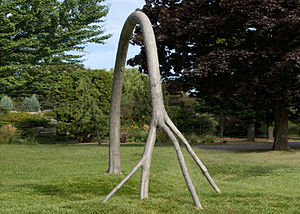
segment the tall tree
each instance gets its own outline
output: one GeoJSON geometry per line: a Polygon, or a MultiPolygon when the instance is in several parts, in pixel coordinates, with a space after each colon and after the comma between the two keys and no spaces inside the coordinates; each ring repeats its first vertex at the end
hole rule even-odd
{"type": "Polygon", "coordinates": [[[142,73],[135,68],[127,69],[124,76],[123,93],[121,103],[121,111],[123,123],[130,123],[135,122],[139,124],[149,123],[151,116],[151,104],[150,99],[149,80],[148,76],[142,73]]]}
{"type": "Polygon", "coordinates": [[[56,101],[54,105],[54,110],[57,116],[57,134],[61,136],[66,136],[72,138],[76,138],[81,142],[89,142],[96,136],[99,144],[100,142],[99,138],[107,136],[108,132],[108,125],[109,105],[111,94],[112,74],[103,70],[79,70],[79,69],[62,77],[60,85],[56,90],[56,101]]]}
{"type": "Polygon", "coordinates": [[[83,50],[85,45],[89,43],[96,43],[101,44],[111,35],[104,35],[104,30],[102,24],[108,12],[108,8],[103,4],[104,0],[0,0],[0,85],[2,89],[12,89],[16,85],[24,83],[24,79],[21,78],[25,75],[31,75],[32,68],[42,68],[46,66],[68,64],[80,63],[82,55],[69,51],[83,50]]]}
{"type": "MultiPolygon", "coordinates": [[[[299,79],[300,69],[300,4],[298,0],[276,0],[271,2],[267,0],[255,0],[251,1],[243,0],[236,1],[228,0],[198,0],[194,1],[184,0],[147,0],[143,10],[150,18],[154,27],[158,44],[161,72],[170,86],[178,90],[191,91],[203,98],[212,96],[221,95],[224,101],[232,96],[240,100],[243,105],[249,108],[264,104],[269,104],[266,108],[274,108],[275,114],[275,138],[274,149],[287,149],[287,121],[288,117],[287,110],[300,96],[300,83],[299,79]]],[[[143,70],[146,66],[145,57],[145,50],[142,44],[142,37],[138,29],[132,42],[142,46],[141,53],[130,61],[130,65],[140,65],[143,70]]]]}

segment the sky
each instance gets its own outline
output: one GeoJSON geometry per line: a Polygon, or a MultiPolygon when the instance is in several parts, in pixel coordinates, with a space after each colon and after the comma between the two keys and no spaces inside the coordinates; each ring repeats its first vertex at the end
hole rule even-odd
{"type": "MultiPolygon", "coordinates": [[[[128,16],[138,8],[142,8],[144,4],[144,0],[106,0],[105,4],[109,6],[109,13],[106,18],[105,26],[104,26],[106,34],[112,34],[112,37],[106,41],[104,45],[95,44],[91,44],[87,45],[85,49],[88,53],[82,58],[85,59],[84,64],[85,68],[96,69],[105,69],[109,70],[109,69],[114,67],[116,52],[117,54],[117,48],[120,34],[124,23],[128,16]]],[[[139,51],[139,47],[130,45],[127,58],[128,59],[136,55],[139,51]]]]}

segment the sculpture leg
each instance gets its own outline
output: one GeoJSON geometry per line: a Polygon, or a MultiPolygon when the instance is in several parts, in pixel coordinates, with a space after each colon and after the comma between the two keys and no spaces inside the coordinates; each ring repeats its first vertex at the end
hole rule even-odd
{"type": "Polygon", "coordinates": [[[107,202],[123,185],[131,178],[142,165],[144,162],[145,161],[144,158],[142,158],[133,169],[117,186],[104,198],[103,202],[107,202]]]}
{"type": "Polygon", "coordinates": [[[145,160],[142,166],[142,174],[140,192],[140,197],[141,199],[148,198],[149,179],[150,173],[151,159],[154,146],[156,137],[156,126],[151,121],[151,123],[148,134],[144,151],[143,157],[145,160]]]}
{"type": "Polygon", "coordinates": [[[194,187],[193,185],[187,169],[183,155],[179,144],[176,138],[172,132],[167,125],[164,124],[161,126],[163,129],[167,134],[173,143],[176,151],[178,160],[179,160],[180,166],[186,182],[188,188],[190,193],[191,193],[193,200],[195,204],[198,208],[202,209],[202,207],[199,200],[194,187]]]}
{"type": "Polygon", "coordinates": [[[183,135],[177,128],[168,116],[167,115],[166,122],[167,124],[176,135],[181,139],[189,153],[198,165],[209,182],[214,189],[217,193],[221,193],[221,191],[220,190],[211,177],[207,169],[200,159],[199,158],[183,135]]]}

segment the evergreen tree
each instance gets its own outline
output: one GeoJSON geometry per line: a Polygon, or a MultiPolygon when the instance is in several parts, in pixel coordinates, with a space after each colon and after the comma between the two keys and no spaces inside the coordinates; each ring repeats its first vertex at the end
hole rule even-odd
{"type": "Polygon", "coordinates": [[[70,51],[82,51],[85,45],[89,43],[95,43],[102,44],[110,35],[105,35],[102,24],[108,12],[107,6],[103,5],[104,0],[6,0],[0,0],[0,85],[2,90],[6,89],[9,90],[23,85],[26,81],[23,77],[27,75],[31,76],[30,72],[35,68],[44,68],[45,66],[80,63],[82,56],[70,51]]]}
{"type": "Polygon", "coordinates": [[[37,112],[41,111],[41,107],[39,102],[35,94],[34,94],[30,97],[26,97],[23,101],[21,105],[22,111],[29,112],[37,112]]]}
{"type": "Polygon", "coordinates": [[[54,110],[57,115],[57,120],[58,122],[57,127],[58,135],[77,139],[81,142],[90,142],[96,135],[98,143],[100,143],[100,139],[108,135],[108,119],[110,103],[112,75],[104,70],[78,70],[63,77],[60,86],[57,91],[56,101],[54,110]]]}
{"type": "Polygon", "coordinates": [[[15,107],[14,106],[12,102],[11,98],[6,95],[2,97],[0,101],[0,110],[4,110],[6,111],[11,110],[15,107]]]}
{"type": "Polygon", "coordinates": [[[148,76],[140,72],[135,68],[132,69],[127,69],[125,74],[123,86],[123,93],[121,103],[122,122],[131,124],[133,122],[140,123],[138,124],[145,123],[150,123],[151,111],[150,91],[149,88],[149,80],[148,76]]]}

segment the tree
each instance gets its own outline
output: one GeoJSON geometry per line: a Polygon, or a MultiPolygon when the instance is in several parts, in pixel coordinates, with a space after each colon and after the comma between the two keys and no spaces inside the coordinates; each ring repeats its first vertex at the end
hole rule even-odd
{"type": "Polygon", "coordinates": [[[73,64],[82,62],[81,57],[83,56],[69,51],[83,50],[85,45],[89,43],[96,43],[101,44],[111,35],[105,35],[102,24],[108,12],[108,8],[103,4],[104,0],[6,0],[0,1],[0,80],[1,90],[6,89],[8,92],[19,86],[22,86],[26,81],[25,77],[34,75],[34,69],[48,67],[54,65],[73,64]]]}
{"type": "Polygon", "coordinates": [[[41,111],[41,106],[35,94],[34,93],[31,97],[27,97],[22,101],[21,106],[22,111],[29,112],[37,112],[41,111]]]}
{"type": "Polygon", "coordinates": [[[57,131],[59,136],[65,136],[77,139],[81,142],[89,142],[96,136],[98,143],[102,143],[100,139],[108,135],[108,126],[109,104],[111,93],[112,75],[104,70],[76,70],[60,79],[60,85],[56,92],[56,101],[54,111],[57,115],[57,131]]]}
{"type": "Polygon", "coordinates": [[[121,106],[122,122],[126,124],[131,124],[134,122],[140,124],[148,123],[151,117],[151,108],[150,97],[149,84],[149,80],[148,76],[140,72],[135,68],[131,69],[127,69],[124,76],[123,93],[122,97],[121,106]]]}
{"type": "Polygon", "coordinates": [[[0,109],[6,111],[12,110],[14,107],[13,103],[11,99],[11,98],[6,95],[2,97],[0,101],[0,109]]]}
{"type": "MultiPolygon", "coordinates": [[[[174,90],[190,91],[204,99],[213,96],[220,96],[225,103],[231,96],[239,100],[241,104],[250,109],[254,109],[261,105],[275,112],[275,136],[274,149],[287,149],[287,122],[288,116],[287,109],[299,98],[300,82],[298,78],[300,70],[300,28],[300,3],[296,0],[278,0],[274,1],[260,0],[248,1],[244,0],[236,1],[209,0],[203,1],[177,0],[173,1],[147,0],[143,10],[150,18],[154,27],[159,51],[161,73],[168,84],[174,90]]],[[[140,65],[142,69],[146,69],[145,56],[145,50],[142,41],[140,30],[136,30],[136,35],[132,42],[142,46],[140,54],[130,61],[130,65],[140,65]]]]}

